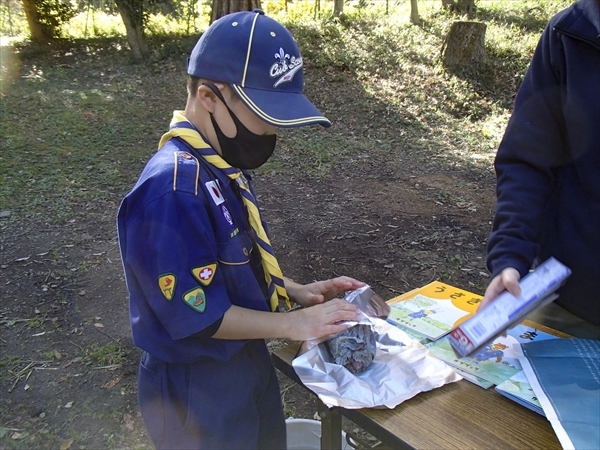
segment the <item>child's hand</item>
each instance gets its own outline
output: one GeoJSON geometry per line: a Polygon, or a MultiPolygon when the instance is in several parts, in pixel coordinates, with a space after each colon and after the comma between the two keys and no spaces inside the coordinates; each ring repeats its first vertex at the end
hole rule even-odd
{"type": "Polygon", "coordinates": [[[289,315],[289,339],[294,340],[302,341],[321,338],[343,331],[350,326],[344,322],[359,320],[359,312],[358,308],[347,301],[342,299],[335,299],[307,308],[285,313],[289,315]]]}
{"type": "MultiPolygon", "coordinates": [[[[312,283],[305,285],[299,285],[295,283],[288,288],[288,292],[293,300],[301,306],[307,307],[323,303],[340,296],[347,291],[354,290],[364,286],[364,283],[349,277],[342,276],[336,278],[312,283]]],[[[288,280],[286,280],[286,287],[288,287],[288,280]]]]}

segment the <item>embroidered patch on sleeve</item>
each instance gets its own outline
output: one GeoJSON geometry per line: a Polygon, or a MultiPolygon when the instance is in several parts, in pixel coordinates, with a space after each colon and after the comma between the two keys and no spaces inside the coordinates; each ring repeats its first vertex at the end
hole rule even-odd
{"type": "Polygon", "coordinates": [[[215,205],[219,205],[225,201],[222,194],[217,181],[216,180],[212,180],[205,183],[206,188],[210,194],[215,204],[215,205]]]}
{"type": "Polygon", "coordinates": [[[158,278],[158,284],[161,291],[164,297],[169,301],[173,299],[176,283],[176,275],[169,273],[162,275],[158,278]]]}
{"type": "Polygon", "coordinates": [[[192,271],[193,276],[201,283],[205,286],[208,286],[211,282],[213,278],[216,271],[217,266],[216,262],[211,264],[206,265],[199,267],[193,268],[192,271]]]}
{"type": "Polygon", "coordinates": [[[183,299],[186,304],[199,313],[203,313],[205,309],[206,305],[206,297],[204,292],[201,287],[197,287],[183,294],[183,299]]]}

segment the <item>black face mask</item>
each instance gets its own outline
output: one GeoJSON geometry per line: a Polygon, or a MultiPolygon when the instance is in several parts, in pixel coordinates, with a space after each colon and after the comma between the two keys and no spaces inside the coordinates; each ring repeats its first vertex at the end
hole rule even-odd
{"type": "Polygon", "coordinates": [[[276,135],[258,135],[253,133],[245,127],[228,106],[218,88],[213,83],[202,83],[211,89],[223,103],[226,107],[236,127],[236,135],[232,138],[225,136],[211,113],[210,116],[221,150],[221,156],[227,163],[233,167],[246,170],[255,169],[261,166],[269,159],[273,152],[276,144],[276,135]]]}

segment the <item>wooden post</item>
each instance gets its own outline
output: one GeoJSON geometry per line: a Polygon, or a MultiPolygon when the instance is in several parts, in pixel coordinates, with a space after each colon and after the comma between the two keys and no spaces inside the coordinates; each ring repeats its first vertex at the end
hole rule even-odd
{"type": "Polygon", "coordinates": [[[485,33],[487,28],[486,23],[466,21],[459,21],[453,23],[449,31],[442,48],[443,62],[445,66],[468,65],[472,63],[481,62],[485,61],[486,56],[485,51],[485,33]]]}

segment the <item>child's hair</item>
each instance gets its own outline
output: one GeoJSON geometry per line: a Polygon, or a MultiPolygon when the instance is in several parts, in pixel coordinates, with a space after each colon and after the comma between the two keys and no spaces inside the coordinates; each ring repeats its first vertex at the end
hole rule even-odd
{"type": "Polygon", "coordinates": [[[199,86],[203,80],[200,78],[189,75],[187,80],[187,84],[186,85],[188,94],[192,97],[195,97],[199,86]]]}

